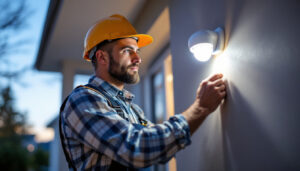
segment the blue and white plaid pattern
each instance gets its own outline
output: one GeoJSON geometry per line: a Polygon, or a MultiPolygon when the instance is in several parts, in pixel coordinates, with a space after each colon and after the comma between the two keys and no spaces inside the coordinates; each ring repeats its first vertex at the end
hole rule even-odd
{"type": "MultiPolygon", "coordinates": [[[[133,96],[126,90],[121,91],[97,77],[93,76],[89,79],[89,84],[96,86],[100,86],[115,98],[121,102],[121,106],[125,114],[130,119],[130,123],[118,115],[116,111],[108,105],[106,98],[94,91],[83,87],[75,89],[71,94],[62,113],[62,123],[63,135],[65,138],[64,144],[69,154],[74,165],[80,170],[108,170],[112,160],[116,161],[125,166],[137,168],[143,168],[158,163],[165,163],[174,156],[176,152],[183,148],[191,143],[190,136],[190,131],[187,123],[184,117],[180,114],[174,116],[164,123],[143,127],[136,123],[137,118],[134,113],[130,108],[131,103],[133,96]]],[[[140,114],[143,115],[143,111],[139,108],[137,108],[140,114]]]]}

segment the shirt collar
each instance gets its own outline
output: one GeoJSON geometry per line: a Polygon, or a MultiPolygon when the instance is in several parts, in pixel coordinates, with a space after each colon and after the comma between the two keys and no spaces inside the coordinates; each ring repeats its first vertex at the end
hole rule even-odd
{"type": "Polygon", "coordinates": [[[89,80],[89,84],[92,84],[96,86],[100,86],[107,92],[111,95],[115,97],[119,95],[119,96],[124,98],[129,101],[132,101],[134,97],[134,95],[130,92],[126,90],[125,89],[121,90],[107,82],[108,81],[105,81],[100,78],[93,75],[89,80]]]}

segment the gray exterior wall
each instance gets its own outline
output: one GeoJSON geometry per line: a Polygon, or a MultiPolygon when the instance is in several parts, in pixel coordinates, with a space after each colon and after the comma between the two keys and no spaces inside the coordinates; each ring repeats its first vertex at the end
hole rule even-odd
{"type": "Polygon", "coordinates": [[[223,108],[218,110],[208,117],[204,123],[192,138],[192,145],[188,147],[177,155],[177,170],[200,171],[198,170],[211,171],[229,170],[231,171],[300,170],[300,123],[299,101],[300,93],[299,89],[300,81],[300,37],[298,33],[300,29],[300,1],[294,0],[174,0],[170,2],[171,37],[171,51],[173,58],[174,86],[175,98],[175,112],[177,113],[185,110],[194,100],[197,87],[200,81],[214,72],[215,59],[205,63],[197,62],[187,48],[187,42],[190,35],[200,29],[214,29],[219,26],[226,28],[227,46],[223,55],[228,66],[222,70],[228,81],[228,96],[223,108]]]}

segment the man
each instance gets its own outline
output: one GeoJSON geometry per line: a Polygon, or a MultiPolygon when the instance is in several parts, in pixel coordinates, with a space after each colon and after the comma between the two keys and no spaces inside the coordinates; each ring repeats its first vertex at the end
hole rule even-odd
{"type": "Polygon", "coordinates": [[[132,94],[124,89],[124,84],[133,84],[139,82],[139,76],[138,72],[141,59],[138,53],[140,48],[149,44],[153,41],[150,35],[138,34],[125,17],[118,15],[113,15],[109,17],[102,19],[91,28],[86,35],[84,57],[87,61],[92,61],[95,71],[95,75],[91,77],[87,85],[76,88],[65,101],[61,109],[60,124],[61,136],[65,154],[69,164],[70,169],[77,170],[133,170],[146,167],[158,163],[165,163],[174,156],[176,152],[190,144],[190,135],[193,134],[206,117],[218,107],[225,95],[225,86],[221,74],[217,74],[201,82],[194,102],[186,111],[172,117],[163,123],[155,125],[143,117],[143,111],[136,105],[132,102],[133,98],[132,94]]]}

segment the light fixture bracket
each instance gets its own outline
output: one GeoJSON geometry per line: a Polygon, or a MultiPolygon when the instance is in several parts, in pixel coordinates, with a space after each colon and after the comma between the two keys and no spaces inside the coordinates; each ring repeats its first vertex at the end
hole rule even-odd
{"type": "Polygon", "coordinates": [[[223,52],[224,46],[224,32],[222,28],[220,27],[216,28],[214,31],[216,35],[217,33],[217,40],[214,46],[214,50],[212,54],[215,55],[219,54],[222,50],[223,52]]]}

